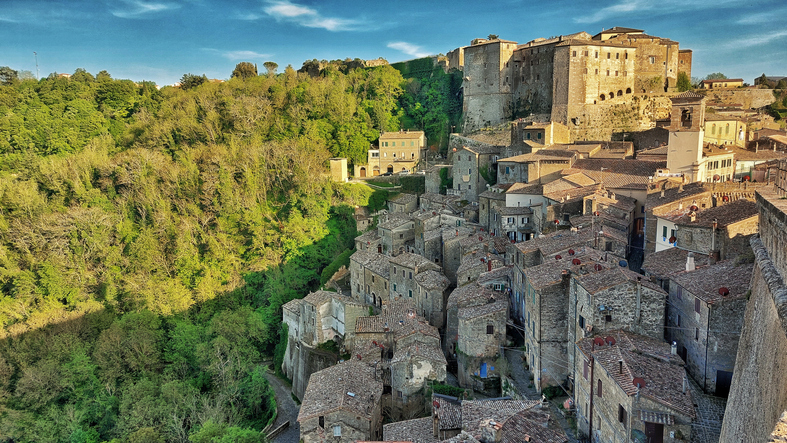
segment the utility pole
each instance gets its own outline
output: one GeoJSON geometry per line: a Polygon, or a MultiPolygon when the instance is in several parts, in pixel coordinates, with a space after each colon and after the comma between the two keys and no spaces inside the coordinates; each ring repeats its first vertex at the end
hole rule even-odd
{"type": "Polygon", "coordinates": [[[33,51],[34,54],[36,66],[36,80],[38,81],[40,79],[38,62],[37,59],[37,52],[33,51]]]}

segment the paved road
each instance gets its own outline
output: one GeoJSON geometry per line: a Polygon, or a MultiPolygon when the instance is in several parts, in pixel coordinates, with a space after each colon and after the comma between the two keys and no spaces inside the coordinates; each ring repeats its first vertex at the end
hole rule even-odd
{"type": "Polygon", "coordinates": [[[689,377],[692,389],[692,397],[696,405],[697,419],[692,425],[691,443],[719,443],[721,427],[726,407],[726,399],[704,394],[699,386],[694,380],[689,377]]]}
{"type": "Polygon", "coordinates": [[[300,433],[299,424],[296,420],[299,412],[299,407],[292,398],[291,393],[291,388],[283,381],[274,374],[268,371],[265,375],[271,386],[274,390],[278,409],[278,415],[273,427],[270,429],[274,429],[281,424],[288,420],[290,421],[290,425],[283,433],[276,437],[273,441],[277,443],[298,443],[300,439],[300,433]]]}

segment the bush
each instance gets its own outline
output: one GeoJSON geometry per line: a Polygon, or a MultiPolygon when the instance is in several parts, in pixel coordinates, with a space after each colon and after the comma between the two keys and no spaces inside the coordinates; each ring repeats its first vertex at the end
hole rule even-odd
{"type": "Polygon", "coordinates": [[[441,384],[438,383],[431,386],[433,392],[438,394],[452,396],[452,397],[463,398],[466,390],[461,388],[449,385],[441,384]]]}
{"type": "Polygon", "coordinates": [[[559,386],[550,386],[543,389],[542,393],[548,400],[565,395],[563,389],[559,386]]]}

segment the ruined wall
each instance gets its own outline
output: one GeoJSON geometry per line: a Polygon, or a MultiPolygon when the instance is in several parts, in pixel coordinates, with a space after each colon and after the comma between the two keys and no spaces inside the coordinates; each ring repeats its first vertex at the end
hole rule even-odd
{"type": "Polygon", "coordinates": [[[742,105],[743,109],[753,109],[767,106],[774,102],[773,90],[769,89],[747,89],[735,89],[709,90],[706,96],[707,101],[713,103],[736,104],[742,105]]]}
{"type": "Polygon", "coordinates": [[[783,277],[787,270],[787,203],[771,190],[757,192],[757,201],[760,206],[760,237],[754,237],[750,242],[755,254],[755,265],[751,285],[751,296],[746,309],[731,388],[721,432],[720,441],[766,441],[783,411],[787,408],[787,357],[787,290],[783,277]]]}
{"type": "Polygon", "coordinates": [[[562,117],[553,111],[553,119],[566,118],[571,135],[571,141],[590,140],[609,140],[614,132],[630,132],[650,129],[653,121],[669,117],[672,107],[672,103],[668,96],[633,94],[610,100],[594,105],[569,105],[562,117]]]}

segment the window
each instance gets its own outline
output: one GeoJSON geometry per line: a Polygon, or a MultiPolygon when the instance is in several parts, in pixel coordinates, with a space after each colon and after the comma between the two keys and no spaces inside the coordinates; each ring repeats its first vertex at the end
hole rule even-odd
{"type": "Polygon", "coordinates": [[[507,219],[507,223],[509,223],[509,224],[514,222],[514,218],[512,217],[508,217],[507,219]]]}
{"type": "Polygon", "coordinates": [[[589,52],[590,51],[585,50],[584,52],[584,56],[588,56],[589,52]]]}
{"type": "Polygon", "coordinates": [[[602,396],[602,380],[599,379],[597,385],[597,396],[601,398],[602,396]]]}
{"type": "Polygon", "coordinates": [[[412,290],[408,290],[408,295],[411,299],[412,298],[412,294],[413,294],[412,290]]]}
{"type": "Polygon", "coordinates": [[[619,404],[618,413],[618,421],[622,424],[624,428],[626,428],[627,422],[627,412],[623,406],[619,404]]]}
{"type": "Polygon", "coordinates": [[[339,437],[342,435],[341,432],[341,426],[339,425],[337,425],[333,427],[333,436],[335,437],[339,437]]]}
{"type": "Polygon", "coordinates": [[[400,233],[400,237],[398,238],[403,239],[403,233],[400,233]]]}
{"type": "Polygon", "coordinates": [[[579,327],[583,329],[585,328],[585,318],[581,315],[579,315],[578,319],[579,327]]]}
{"type": "Polygon", "coordinates": [[[522,217],[521,220],[521,224],[527,224],[528,222],[528,217],[522,217]]]}
{"type": "Polygon", "coordinates": [[[386,280],[384,283],[384,289],[388,289],[388,283],[386,280]]]}
{"type": "Polygon", "coordinates": [[[628,59],[628,55],[626,51],[624,54],[624,58],[627,59],[628,59]]]}
{"type": "Polygon", "coordinates": [[[678,300],[682,300],[682,287],[680,286],[678,286],[676,290],[676,297],[678,300]]]}
{"type": "Polygon", "coordinates": [[[406,277],[405,276],[405,271],[403,268],[402,273],[402,278],[406,277]]]}
{"type": "Polygon", "coordinates": [[[408,272],[408,275],[409,279],[412,279],[413,275],[412,272],[408,272]]]}
{"type": "Polygon", "coordinates": [[[528,132],[526,134],[526,139],[529,140],[531,139],[531,134],[532,133],[528,132]]]}
{"type": "Polygon", "coordinates": [[[584,68],[584,72],[582,73],[587,74],[588,74],[588,69],[586,68],[584,68]]]}
{"type": "Polygon", "coordinates": [[[395,291],[397,290],[397,287],[396,283],[393,283],[392,287],[394,292],[395,291]]]}
{"type": "Polygon", "coordinates": [[[468,170],[468,174],[472,174],[472,168],[469,168],[468,170]]]}
{"type": "Polygon", "coordinates": [[[540,141],[542,138],[542,133],[539,132],[537,135],[537,137],[540,141]]]}
{"type": "Polygon", "coordinates": [[[615,76],[618,76],[618,71],[615,71],[615,76]]]}
{"type": "Polygon", "coordinates": [[[372,283],[375,283],[375,277],[376,276],[372,275],[372,283]]]}
{"type": "Polygon", "coordinates": [[[616,59],[617,59],[621,58],[619,57],[619,53],[616,53],[616,59]]]}
{"type": "Polygon", "coordinates": [[[611,53],[608,53],[607,55],[607,59],[610,59],[611,57],[611,53]]]}
{"type": "Polygon", "coordinates": [[[655,56],[649,56],[649,63],[651,64],[655,64],[655,56]]]}
{"type": "Polygon", "coordinates": [[[595,74],[598,75],[598,72],[599,74],[597,67],[595,70],[595,74]]]}
{"type": "Polygon", "coordinates": [[[681,318],[680,314],[677,314],[676,322],[676,326],[679,327],[681,326],[681,318]]]}
{"type": "Polygon", "coordinates": [[[696,297],[695,298],[695,311],[696,313],[700,313],[700,299],[696,297]]]}
{"type": "Polygon", "coordinates": [[[612,320],[612,315],[608,314],[605,317],[605,322],[611,322],[612,320]]]}
{"type": "Polygon", "coordinates": [[[587,381],[588,377],[588,374],[589,364],[588,360],[584,360],[583,363],[583,376],[587,381]]]}
{"type": "Polygon", "coordinates": [[[606,75],[609,76],[610,76],[610,70],[606,70],[606,75]]]}
{"type": "Polygon", "coordinates": [[[510,168],[511,167],[507,166],[505,168],[505,173],[506,175],[510,174],[510,168]]]}
{"type": "Polygon", "coordinates": [[[695,328],[695,341],[698,341],[699,337],[699,328],[695,328]]]}
{"type": "Polygon", "coordinates": [[[324,416],[319,416],[318,422],[320,427],[323,428],[324,428],[324,416]]]}
{"type": "Polygon", "coordinates": [[[595,58],[597,59],[599,54],[597,50],[595,53],[595,58]]]}
{"type": "Polygon", "coordinates": [[[486,328],[486,333],[489,335],[494,334],[494,325],[488,324],[486,328]]]}
{"type": "Polygon", "coordinates": [[[577,52],[576,51],[572,51],[572,57],[576,57],[577,56],[577,52]]]}

